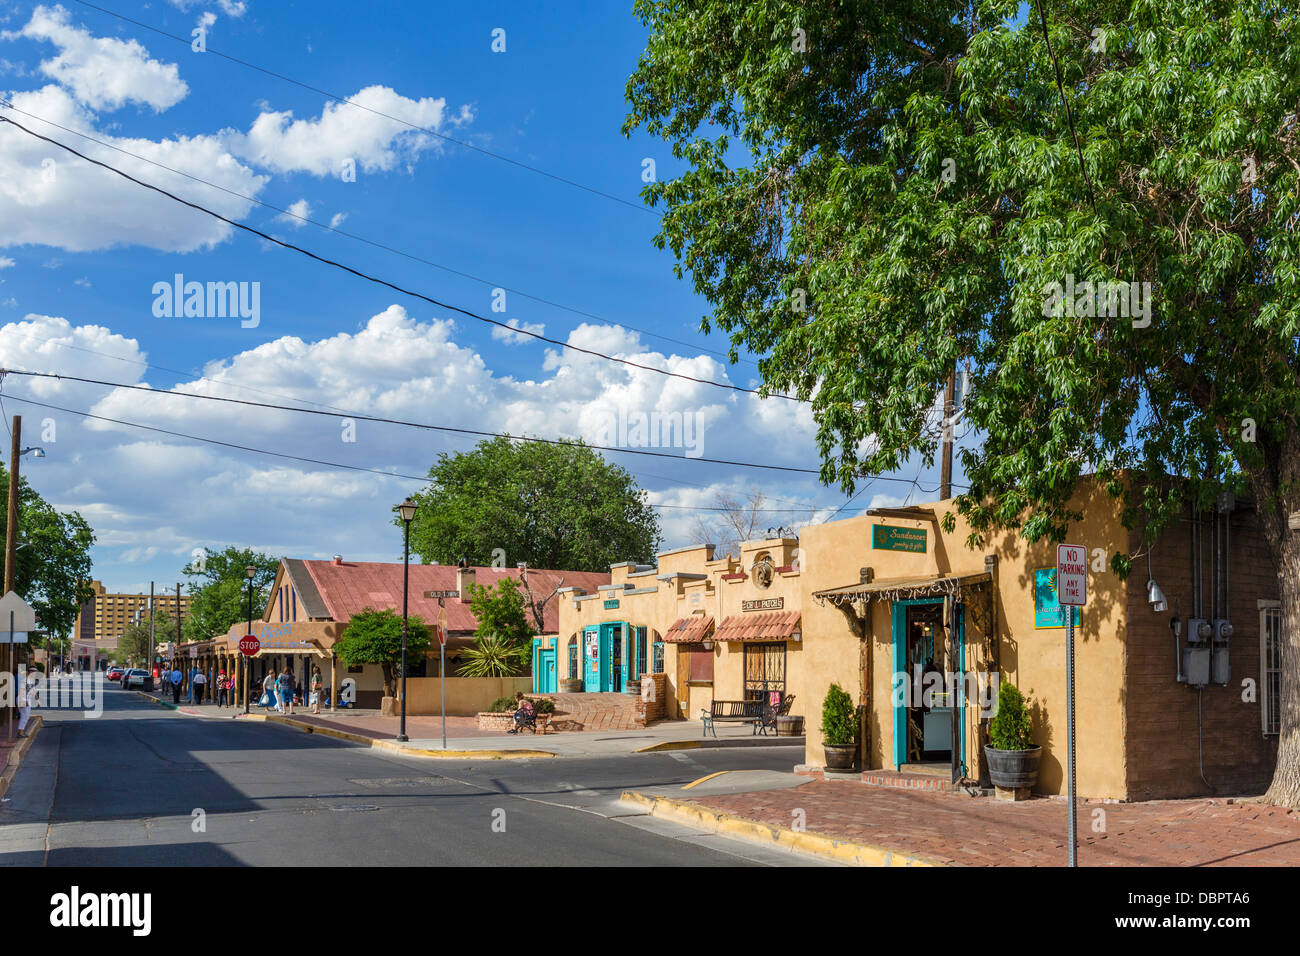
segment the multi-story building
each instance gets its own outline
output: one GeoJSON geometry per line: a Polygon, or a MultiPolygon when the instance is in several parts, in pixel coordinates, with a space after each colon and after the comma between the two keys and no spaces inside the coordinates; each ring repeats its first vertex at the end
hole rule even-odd
{"type": "MultiPolygon", "coordinates": [[[[76,660],[79,669],[102,669],[107,666],[108,657],[117,646],[117,642],[128,626],[138,621],[148,621],[150,596],[146,593],[110,593],[101,581],[91,581],[92,596],[81,609],[74,632],[72,657],[76,660]]],[[[190,596],[163,590],[153,596],[155,612],[166,611],[173,621],[178,616],[183,620],[188,611],[190,596]]],[[[172,635],[159,635],[159,640],[166,640],[172,635]]]]}

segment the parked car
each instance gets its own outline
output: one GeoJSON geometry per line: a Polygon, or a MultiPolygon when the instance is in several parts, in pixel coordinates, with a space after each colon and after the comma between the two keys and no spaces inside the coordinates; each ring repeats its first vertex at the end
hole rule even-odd
{"type": "Polygon", "coordinates": [[[125,674],[125,670],[122,666],[114,665],[108,668],[105,675],[106,679],[114,681],[122,679],[125,674]]]}
{"type": "Polygon", "coordinates": [[[148,690],[152,689],[153,680],[150,672],[144,669],[135,668],[128,671],[122,679],[122,685],[123,689],[130,689],[137,687],[144,690],[148,690]]]}

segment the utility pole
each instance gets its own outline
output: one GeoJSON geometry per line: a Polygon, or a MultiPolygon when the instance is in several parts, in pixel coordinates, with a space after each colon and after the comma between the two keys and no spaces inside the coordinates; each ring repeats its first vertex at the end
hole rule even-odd
{"type": "Polygon", "coordinates": [[[149,604],[150,626],[150,641],[149,670],[152,675],[154,668],[154,663],[156,655],[155,632],[154,620],[155,616],[155,582],[151,581],[150,599],[149,604]]]}
{"type": "MultiPolygon", "coordinates": [[[[4,565],[4,595],[14,591],[16,586],[16,559],[18,522],[19,462],[21,450],[21,416],[14,415],[12,420],[11,437],[11,454],[9,476],[5,558],[4,565]]],[[[6,661],[7,672],[11,675],[15,675],[15,651],[11,632],[6,661]]],[[[12,722],[12,709],[7,707],[10,711],[9,718],[12,722]]]]}
{"type": "Polygon", "coordinates": [[[946,500],[952,498],[953,434],[955,428],[954,421],[955,364],[950,371],[946,382],[943,415],[943,430],[940,498],[946,500]]]}

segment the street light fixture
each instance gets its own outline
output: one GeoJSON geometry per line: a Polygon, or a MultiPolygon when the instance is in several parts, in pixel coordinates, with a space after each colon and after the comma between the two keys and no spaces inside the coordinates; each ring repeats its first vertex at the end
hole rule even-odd
{"type": "Polygon", "coordinates": [[[42,447],[32,446],[20,451],[20,456],[31,453],[34,458],[42,458],[46,457],[46,452],[42,447]]]}
{"type": "MultiPolygon", "coordinates": [[[[246,633],[252,635],[253,580],[257,572],[257,567],[250,565],[245,567],[245,573],[248,580],[248,628],[246,633]]],[[[250,690],[248,683],[250,664],[247,655],[242,654],[244,678],[242,689],[245,699],[245,715],[250,714],[249,705],[250,690]]]]}
{"type": "Polygon", "coordinates": [[[409,538],[410,524],[417,510],[417,506],[408,496],[397,508],[404,527],[404,572],[403,595],[401,671],[401,709],[399,733],[396,739],[404,743],[409,739],[406,733],[406,710],[407,648],[409,577],[409,538]]]}

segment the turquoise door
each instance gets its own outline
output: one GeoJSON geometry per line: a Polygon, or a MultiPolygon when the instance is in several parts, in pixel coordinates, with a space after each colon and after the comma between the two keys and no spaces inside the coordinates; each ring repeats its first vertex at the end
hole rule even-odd
{"type": "Polygon", "coordinates": [[[582,671],[584,682],[584,690],[588,692],[600,692],[601,686],[600,627],[593,626],[584,631],[581,650],[582,658],[582,671]]]}
{"type": "MultiPolygon", "coordinates": [[[[907,607],[912,605],[933,604],[943,604],[943,598],[926,598],[912,600],[894,601],[892,608],[892,632],[893,674],[905,674],[910,685],[913,676],[907,673],[906,647],[907,643],[907,607]]],[[[956,687],[956,705],[959,719],[958,758],[963,774],[966,767],[965,708],[965,682],[962,678],[965,673],[964,605],[958,603],[956,617],[957,634],[956,687]]],[[[893,708],[893,761],[896,769],[907,762],[907,704],[895,701],[893,708]]]]}
{"type": "Polygon", "coordinates": [[[540,650],[540,681],[542,693],[553,693],[558,692],[557,653],[554,648],[540,650]]]}

